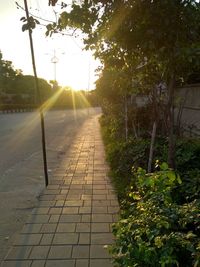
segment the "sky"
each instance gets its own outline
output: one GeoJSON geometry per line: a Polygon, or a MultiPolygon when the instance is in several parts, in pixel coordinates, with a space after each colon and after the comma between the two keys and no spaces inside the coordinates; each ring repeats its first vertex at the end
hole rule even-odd
{"type": "MultiPolygon", "coordinates": [[[[46,79],[47,81],[56,79],[61,86],[69,86],[76,90],[90,90],[95,88],[94,82],[98,77],[95,72],[95,69],[101,64],[92,56],[92,52],[84,51],[81,38],[77,38],[67,35],[56,34],[51,37],[45,37],[46,28],[40,25],[33,31],[33,39],[38,77],[46,79]],[[55,55],[58,62],[56,64],[52,63],[54,56],[55,55]]],[[[29,38],[28,31],[22,32],[21,28],[23,23],[20,20],[21,17],[25,16],[25,12],[21,9],[18,10],[14,0],[0,0],[0,49],[3,55],[3,59],[12,61],[14,69],[22,69],[24,75],[33,75],[29,38]]],[[[55,20],[58,9],[52,7],[48,7],[48,0],[27,0],[30,13],[48,20],[55,20]]],[[[24,7],[24,0],[16,0],[20,6],[24,7]]]]}

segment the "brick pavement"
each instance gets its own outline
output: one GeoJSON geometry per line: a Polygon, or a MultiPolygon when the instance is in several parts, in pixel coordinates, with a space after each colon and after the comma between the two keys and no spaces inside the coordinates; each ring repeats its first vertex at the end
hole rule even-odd
{"type": "Polygon", "coordinates": [[[49,185],[44,191],[40,197],[38,207],[34,209],[16,240],[2,263],[1,267],[11,267],[15,266],[26,267],[65,267],[112,267],[110,256],[104,246],[114,242],[111,230],[111,224],[117,220],[119,208],[117,198],[109,179],[107,175],[108,167],[105,161],[105,154],[97,116],[92,116],[80,128],[79,133],[76,135],[68,153],[65,155],[61,164],[56,170],[49,183],[49,185]]]}

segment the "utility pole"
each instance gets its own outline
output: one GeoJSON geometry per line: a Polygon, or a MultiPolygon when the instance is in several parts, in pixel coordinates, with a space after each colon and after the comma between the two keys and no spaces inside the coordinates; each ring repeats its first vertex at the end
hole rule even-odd
{"type": "MultiPolygon", "coordinates": [[[[34,49],[32,35],[32,31],[30,27],[28,27],[29,37],[31,53],[33,70],[35,79],[35,84],[38,98],[40,106],[39,112],[40,114],[41,129],[42,137],[42,141],[43,159],[44,166],[45,182],[46,187],[48,184],[48,175],[47,164],[46,149],[45,130],[44,119],[42,103],[38,80],[36,68],[35,58],[34,53],[34,49]]],[[[29,12],[28,9],[27,0],[24,0],[24,3],[26,15],[27,22],[28,24],[30,20],[29,16],[29,12]]]]}

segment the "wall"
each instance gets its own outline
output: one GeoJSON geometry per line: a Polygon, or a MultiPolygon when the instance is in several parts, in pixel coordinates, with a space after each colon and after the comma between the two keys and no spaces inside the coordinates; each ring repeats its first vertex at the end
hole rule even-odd
{"type": "Polygon", "coordinates": [[[192,136],[193,135],[199,135],[200,137],[200,84],[196,84],[194,85],[189,85],[182,88],[177,88],[176,93],[176,103],[178,107],[183,106],[181,121],[181,123],[186,133],[187,133],[192,136]]]}

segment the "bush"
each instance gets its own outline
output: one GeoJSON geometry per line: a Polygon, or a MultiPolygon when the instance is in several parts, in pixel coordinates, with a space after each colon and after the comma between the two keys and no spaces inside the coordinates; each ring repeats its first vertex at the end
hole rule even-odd
{"type": "Polygon", "coordinates": [[[175,266],[184,267],[199,266],[200,260],[200,220],[199,216],[200,202],[196,200],[187,204],[179,205],[174,201],[172,192],[181,181],[178,175],[168,169],[167,164],[161,164],[160,170],[148,175],[143,169],[139,168],[134,174],[132,185],[128,194],[128,200],[124,201],[124,208],[122,214],[122,219],[114,225],[113,232],[116,237],[116,243],[109,249],[114,257],[114,261],[121,266],[155,267],[159,266],[166,267],[171,267],[175,266]]]}
{"type": "Polygon", "coordinates": [[[128,141],[114,142],[111,143],[106,146],[106,150],[107,160],[109,163],[112,171],[112,175],[114,183],[118,192],[119,198],[123,198],[126,191],[126,187],[130,184],[131,172],[133,166],[137,167],[142,166],[144,167],[148,165],[147,164],[146,158],[147,160],[148,146],[149,146],[148,142],[142,139],[129,139],[128,141]]]}
{"type": "MultiPolygon", "coordinates": [[[[196,139],[183,138],[181,139],[177,139],[175,153],[176,168],[176,172],[181,176],[182,182],[176,189],[173,193],[179,203],[183,203],[187,201],[191,201],[195,199],[200,197],[200,165],[199,161],[200,157],[200,141],[196,139]]],[[[154,153],[155,157],[161,161],[167,161],[167,141],[161,138],[156,140],[155,151],[154,153]]]]}

